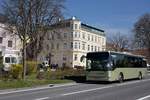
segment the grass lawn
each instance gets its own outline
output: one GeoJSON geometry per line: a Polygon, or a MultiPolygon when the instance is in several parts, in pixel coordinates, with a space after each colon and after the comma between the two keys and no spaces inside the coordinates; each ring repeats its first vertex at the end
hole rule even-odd
{"type": "Polygon", "coordinates": [[[35,79],[33,80],[24,80],[26,81],[22,80],[14,80],[0,81],[0,89],[4,89],[19,88],[28,87],[32,87],[35,86],[33,87],[37,86],[49,84],[58,84],[65,83],[74,82],[70,80],[39,80],[35,79]]]}
{"type": "Polygon", "coordinates": [[[2,79],[0,79],[0,89],[8,89],[17,88],[30,87],[34,87],[42,85],[55,84],[67,83],[77,81],[82,79],[83,78],[75,77],[71,77],[64,79],[65,74],[67,77],[67,75],[72,76],[76,75],[81,76],[80,74],[82,73],[78,73],[81,71],[78,71],[68,70],[64,71],[59,70],[55,72],[47,72],[40,75],[43,78],[37,79],[37,73],[32,73],[30,76],[30,74],[26,76],[26,80],[21,80],[21,79],[16,80],[12,78],[6,78],[6,80],[2,79]],[[75,72],[77,73],[74,73],[75,72]]]}

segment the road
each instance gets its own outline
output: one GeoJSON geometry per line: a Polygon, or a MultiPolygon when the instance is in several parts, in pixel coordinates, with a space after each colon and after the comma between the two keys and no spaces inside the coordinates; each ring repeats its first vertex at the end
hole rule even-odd
{"type": "Polygon", "coordinates": [[[74,85],[68,86],[56,87],[38,90],[34,90],[18,92],[6,93],[4,94],[0,93],[0,100],[150,100],[150,78],[146,78],[142,80],[135,80],[127,81],[123,83],[106,83],[78,83],[74,85]]]}

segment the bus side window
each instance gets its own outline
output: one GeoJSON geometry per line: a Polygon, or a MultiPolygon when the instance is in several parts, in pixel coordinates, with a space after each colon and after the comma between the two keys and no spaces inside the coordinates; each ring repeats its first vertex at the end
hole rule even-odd
{"type": "Polygon", "coordinates": [[[122,62],[123,67],[127,67],[128,65],[128,60],[126,56],[124,56],[122,62]]]}
{"type": "Polygon", "coordinates": [[[137,60],[138,60],[136,63],[137,68],[138,67],[142,67],[142,59],[138,58],[137,60]]]}
{"type": "Polygon", "coordinates": [[[139,62],[137,58],[135,57],[129,57],[129,67],[136,67],[134,68],[139,67],[138,61],[139,62]]]}
{"type": "Polygon", "coordinates": [[[124,62],[125,56],[121,54],[112,54],[111,56],[111,60],[113,64],[113,67],[125,67],[124,62]]]}
{"type": "Polygon", "coordinates": [[[11,63],[12,63],[16,64],[17,62],[17,58],[15,57],[11,57],[11,63]]]}
{"type": "Polygon", "coordinates": [[[10,57],[5,57],[5,63],[10,63],[10,57]]]}
{"type": "Polygon", "coordinates": [[[116,67],[124,67],[124,55],[120,54],[117,54],[116,63],[116,67]]]}
{"type": "Polygon", "coordinates": [[[146,61],[143,60],[142,62],[142,66],[140,67],[147,67],[146,61]]]}
{"type": "Polygon", "coordinates": [[[114,68],[116,65],[116,55],[111,55],[111,60],[114,68]]]}

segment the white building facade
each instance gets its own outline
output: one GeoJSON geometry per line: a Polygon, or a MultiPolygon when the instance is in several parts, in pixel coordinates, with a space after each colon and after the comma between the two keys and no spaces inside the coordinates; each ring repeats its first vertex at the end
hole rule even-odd
{"type": "Polygon", "coordinates": [[[106,37],[104,31],[100,29],[84,24],[79,20],[74,18],[66,20],[61,21],[54,25],[52,25],[52,28],[50,32],[49,31],[46,37],[45,35],[45,46],[43,50],[43,52],[41,52],[38,58],[39,58],[39,60],[45,59],[43,58],[46,57],[49,59],[51,65],[52,64],[58,64],[59,67],[67,66],[68,67],[72,67],[81,66],[85,67],[86,66],[86,62],[85,59],[82,63],[80,60],[83,55],[86,56],[87,52],[93,52],[104,51],[106,47],[106,37]],[[42,56],[45,55],[47,56],[42,56]]]}
{"type": "Polygon", "coordinates": [[[8,30],[8,29],[5,24],[1,23],[0,24],[0,56],[1,56],[7,53],[14,52],[20,53],[21,45],[21,44],[20,40],[18,36],[14,34],[9,31],[8,30]]]}

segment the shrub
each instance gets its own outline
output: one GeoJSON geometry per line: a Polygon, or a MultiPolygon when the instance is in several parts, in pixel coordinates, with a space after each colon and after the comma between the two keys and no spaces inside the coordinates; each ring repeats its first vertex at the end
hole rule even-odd
{"type": "Polygon", "coordinates": [[[23,66],[20,64],[13,64],[11,67],[10,76],[11,74],[12,78],[16,79],[20,79],[22,75],[23,66]]]}
{"type": "Polygon", "coordinates": [[[84,69],[77,69],[75,70],[74,71],[73,76],[85,76],[85,72],[86,73],[84,69]]]}
{"type": "Polygon", "coordinates": [[[78,70],[84,70],[85,67],[83,66],[75,66],[74,68],[78,70]]]}
{"type": "Polygon", "coordinates": [[[70,67],[68,68],[69,67],[65,68],[62,68],[64,69],[60,68],[55,71],[53,71],[45,72],[45,78],[48,79],[64,79],[65,77],[74,76],[84,76],[85,74],[85,70],[83,69],[79,69],[81,70],[74,69],[70,67]]]}
{"type": "Polygon", "coordinates": [[[35,61],[27,61],[27,65],[26,74],[29,75],[36,72],[37,70],[37,62],[35,61]]]}
{"type": "Polygon", "coordinates": [[[72,70],[74,68],[71,67],[65,66],[58,69],[65,70],[72,70]]]}
{"type": "Polygon", "coordinates": [[[48,79],[63,79],[64,77],[64,72],[61,70],[59,69],[55,71],[50,71],[45,73],[45,78],[48,79]]]}

